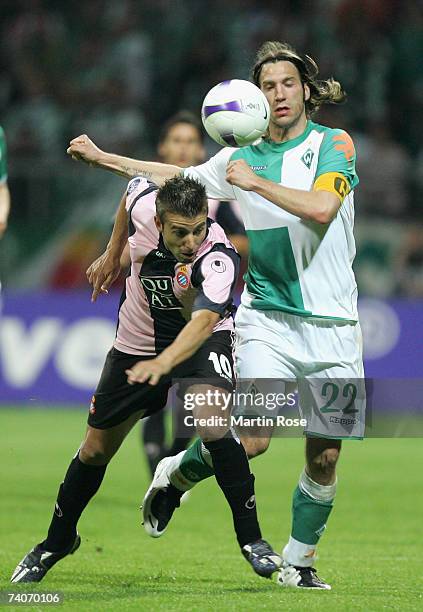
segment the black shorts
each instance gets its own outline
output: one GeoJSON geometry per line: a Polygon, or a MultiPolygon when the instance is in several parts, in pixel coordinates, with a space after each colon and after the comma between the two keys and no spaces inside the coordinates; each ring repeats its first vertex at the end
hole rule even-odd
{"type": "Polygon", "coordinates": [[[92,427],[100,429],[108,429],[121,423],[133,414],[139,411],[143,411],[141,418],[146,417],[164,408],[166,404],[168,392],[172,384],[172,380],[184,378],[199,380],[220,388],[232,391],[234,382],[233,365],[233,334],[229,331],[220,331],[212,334],[193,356],[172,370],[170,374],[162,378],[157,386],[152,386],[147,383],[129,385],[125,371],[139,361],[154,358],[144,356],[127,354],[113,348],[108,353],[97,388],[92,398],[88,419],[88,424],[92,427]]]}

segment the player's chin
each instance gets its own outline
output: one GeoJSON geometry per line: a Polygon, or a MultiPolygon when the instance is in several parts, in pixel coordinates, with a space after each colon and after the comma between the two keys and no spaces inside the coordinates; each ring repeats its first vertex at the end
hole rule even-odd
{"type": "Polygon", "coordinates": [[[183,263],[191,263],[195,258],[196,254],[194,253],[190,255],[182,254],[180,254],[179,261],[183,263]]]}
{"type": "Polygon", "coordinates": [[[277,116],[273,117],[273,122],[279,127],[284,129],[288,128],[292,125],[293,121],[293,117],[290,115],[285,115],[283,116],[277,116]]]}

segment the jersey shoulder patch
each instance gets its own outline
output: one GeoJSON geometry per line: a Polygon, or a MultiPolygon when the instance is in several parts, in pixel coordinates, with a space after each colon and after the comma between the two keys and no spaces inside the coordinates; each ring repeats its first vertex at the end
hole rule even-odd
{"type": "Polygon", "coordinates": [[[342,130],[336,130],[336,133],[332,137],[332,141],[334,145],[335,150],[342,152],[347,162],[352,161],[355,157],[355,149],[353,141],[350,135],[346,132],[342,130]]]}
{"type": "Polygon", "coordinates": [[[143,177],[135,177],[128,182],[128,183],[126,192],[128,196],[136,191],[138,192],[143,191],[151,186],[157,187],[156,185],[150,181],[149,181],[143,177]]]}
{"type": "Polygon", "coordinates": [[[336,173],[343,176],[347,181],[352,190],[358,183],[358,179],[355,166],[356,158],[356,153],[353,141],[351,137],[345,130],[339,129],[328,128],[325,132],[319,152],[318,164],[316,170],[315,179],[318,179],[321,175],[329,173],[336,173]]]}

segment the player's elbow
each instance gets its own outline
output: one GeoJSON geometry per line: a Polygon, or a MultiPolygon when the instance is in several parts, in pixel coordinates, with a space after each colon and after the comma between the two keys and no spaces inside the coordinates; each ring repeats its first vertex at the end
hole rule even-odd
{"type": "Polygon", "coordinates": [[[339,208],[339,199],[333,194],[324,191],[314,192],[317,194],[316,201],[311,214],[311,220],[319,224],[328,224],[335,218],[339,208]]]}
{"type": "Polygon", "coordinates": [[[322,224],[322,225],[329,224],[333,220],[336,215],[332,210],[326,207],[319,208],[313,212],[312,219],[315,223],[322,224]]]}
{"type": "Polygon", "coordinates": [[[205,321],[205,326],[204,330],[208,338],[213,332],[214,328],[220,317],[214,313],[210,312],[210,314],[205,321]]]}
{"type": "Polygon", "coordinates": [[[201,334],[205,340],[212,334],[215,326],[220,319],[220,315],[217,313],[203,309],[205,310],[200,310],[193,313],[193,319],[199,319],[201,326],[201,334]]]}
{"type": "Polygon", "coordinates": [[[164,166],[165,166],[163,170],[162,185],[163,184],[168,180],[172,179],[178,176],[184,176],[184,168],[182,167],[170,164],[165,164],[164,166]]]}

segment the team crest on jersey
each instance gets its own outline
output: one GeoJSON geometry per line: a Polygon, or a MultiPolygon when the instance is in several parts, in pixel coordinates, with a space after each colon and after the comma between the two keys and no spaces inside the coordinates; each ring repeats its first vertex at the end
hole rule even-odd
{"type": "Polygon", "coordinates": [[[259,390],[253,381],[250,386],[249,386],[247,390],[247,394],[251,395],[254,401],[254,399],[257,394],[260,393],[259,390]]]}
{"type": "Polygon", "coordinates": [[[179,270],[176,275],[176,280],[179,286],[184,289],[188,288],[189,283],[189,279],[187,275],[187,268],[183,265],[179,270]]]}
{"type": "Polygon", "coordinates": [[[136,189],[140,182],[140,179],[134,179],[129,186],[127,192],[128,196],[130,194],[136,189]]]}
{"type": "Polygon", "coordinates": [[[313,151],[309,148],[303,155],[301,158],[301,160],[305,165],[308,169],[310,169],[314,155],[313,151]]]}

